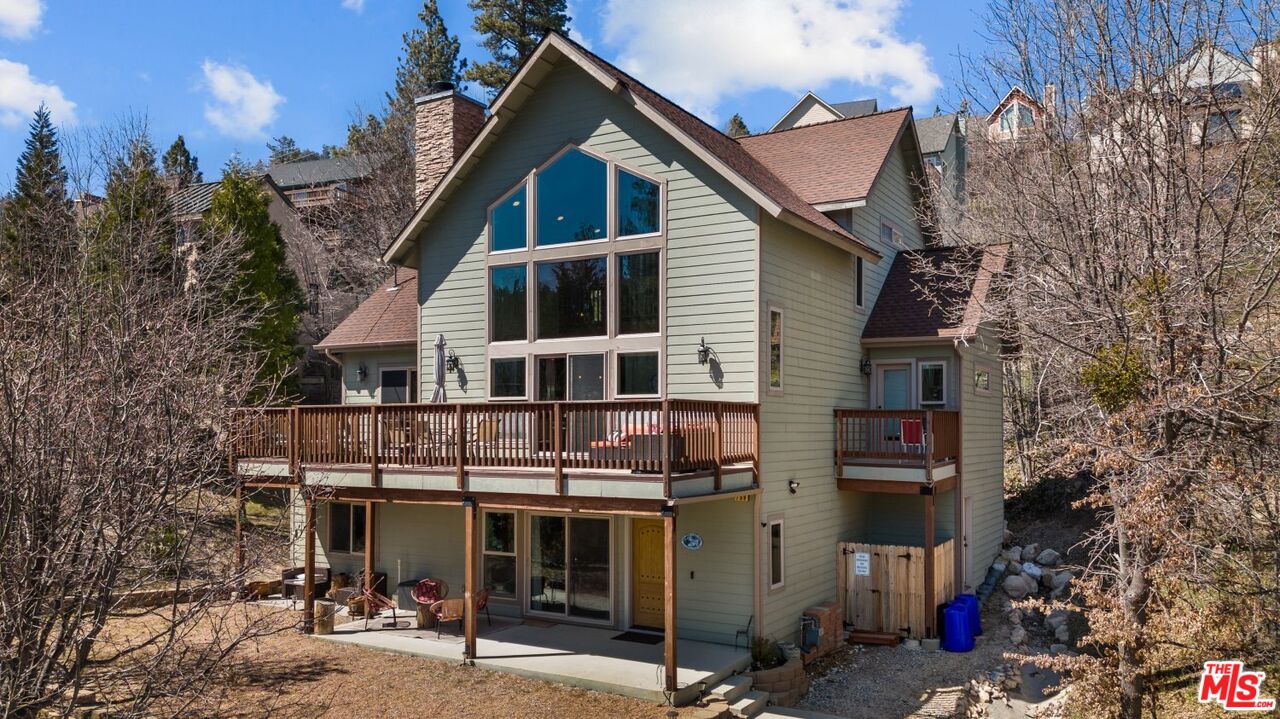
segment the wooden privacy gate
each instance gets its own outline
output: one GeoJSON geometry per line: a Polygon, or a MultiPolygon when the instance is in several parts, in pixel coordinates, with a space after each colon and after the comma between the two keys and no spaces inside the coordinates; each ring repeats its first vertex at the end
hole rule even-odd
{"type": "Polygon", "coordinates": [[[925,602],[924,548],[919,546],[886,545],[862,543],[839,543],[845,620],[857,631],[900,633],[918,639],[924,636],[926,611],[936,611],[936,607],[954,598],[954,568],[953,539],[934,545],[935,585],[933,601],[925,602]]]}

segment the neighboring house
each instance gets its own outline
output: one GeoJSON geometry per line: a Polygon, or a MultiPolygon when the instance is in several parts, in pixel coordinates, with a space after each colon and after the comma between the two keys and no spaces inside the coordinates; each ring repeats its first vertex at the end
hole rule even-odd
{"type": "MultiPolygon", "coordinates": [[[[418,101],[418,194],[426,199],[382,259],[401,270],[319,345],[343,363],[344,407],[247,412],[235,468],[248,485],[294,488],[295,562],[400,582],[442,578],[465,603],[486,601],[495,629],[468,613],[461,644],[406,638],[405,651],[472,660],[487,667],[683,703],[750,662],[750,636],[801,643],[801,614],[826,602],[852,616],[848,589],[853,558],[839,555],[842,541],[923,547],[929,569],[909,567],[919,620],[901,628],[916,636],[937,634],[934,607],[917,605],[982,583],[1003,537],[1001,383],[997,342],[979,310],[1001,258],[932,249],[917,220],[925,170],[911,110],[899,108],[733,140],[570,40],[549,35],[488,109],[446,87],[418,101]],[[967,290],[948,285],[940,310],[918,292],[924,265],[954,260],[969,268],[967,290]],[[591,661],[560,662],[563,647],[591,661]],[[428,403],[439,388],[449,402],[428,403]]],[[[335,638],[361,644],[364,634],[346,631],[335,638]]]]}
{"type": "Polygon", "coordinates": [[[828,103],[812,92],[808,92],[794,105],[770,128],[770,132],[789,129],[801,126],[872,114],[878,111],[878,104],[875,98],[835,103],[828,103]]]}
{"type": "Polygon", "coordinates": [[[274,164],[267,168],[267,173],[301,212],[314,207],[332,207],[344,194],[357,190],[360,183],[372,173],[375,165],[374,159],[367,155],[352,155],[274,164]]]}
{"type": "Polygon", "coordinates": [[[994,109],[986,118],[988,136],[994,140],[1016,140],[1023,134],[1044,125],[1045,116],[1045,106],[1031,96],[1020,87],[1014,86],[1001,100],[994,109]]]}

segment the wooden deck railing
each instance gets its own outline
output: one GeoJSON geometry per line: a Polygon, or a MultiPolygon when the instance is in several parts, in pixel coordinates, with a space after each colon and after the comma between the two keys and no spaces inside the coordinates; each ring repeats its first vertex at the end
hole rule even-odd
{"type": "Polygon", "coordinates": [[[835,413],[836,431],[836,462],[838,468],[849,460],[882,461],[903,464],[928,466],[956,460],[959,456],[959,412],[952,410],[881,410],[837,409],[835,413]]]}
{"type": "Polygon", "coordinates": [[[625,470],[668,477],[673,473],[714,472],[718,487],[721,470],[727,466],[758,463],[759,418],[758,405],[696,400],[637,401],[309,406],[240,410],[232,453],[233,459],[284,459],[294,468],[300,465],[369,465],[375,477],[380,467],[453,468],[461,476],[470,468],[545,468],[561,479],[565,470],[625,470]]]}

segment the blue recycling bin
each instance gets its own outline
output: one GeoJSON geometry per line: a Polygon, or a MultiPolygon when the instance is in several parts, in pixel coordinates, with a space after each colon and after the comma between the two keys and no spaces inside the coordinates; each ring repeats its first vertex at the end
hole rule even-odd
{"type": "Polygon", "coordinates": [[[980,616],[980,607],[976,595],[963,593],[955,597],[955,602],[964,606],[968,615],[970,623],[970,629],[973,636],[981,636],[982,632],[980,616]]]}
{"type": "Polygon", "coordinates": [[[953,602],[944,609],[944,620],[942,642],[942,648],[947,651],[959,653],[970,652],[974,647],[974,637],[972,633],[968,613],[965,607],[961,603],[953,602]]]}

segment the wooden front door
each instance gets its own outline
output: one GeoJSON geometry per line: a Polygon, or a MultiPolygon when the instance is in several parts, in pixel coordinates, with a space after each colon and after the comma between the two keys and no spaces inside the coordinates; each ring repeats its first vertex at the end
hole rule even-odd
{"type": "Polygon", "coordinates": [[[634,626],[657,629],[664,628],[664,529],[661,519],[632,519],[632,609],[632,622],[634,626]]]}

